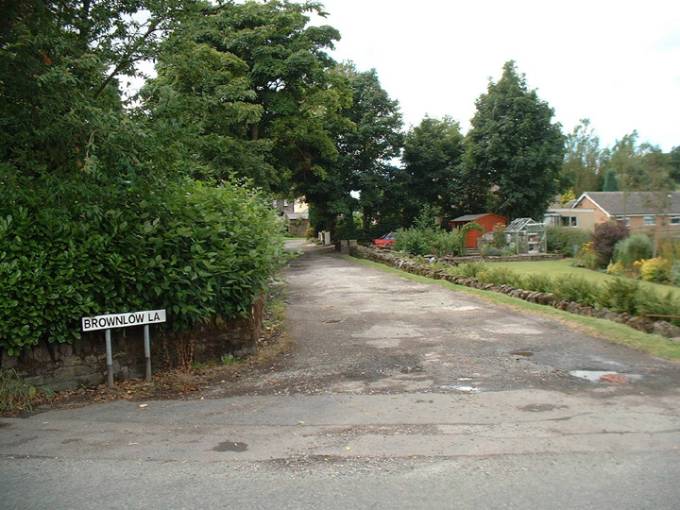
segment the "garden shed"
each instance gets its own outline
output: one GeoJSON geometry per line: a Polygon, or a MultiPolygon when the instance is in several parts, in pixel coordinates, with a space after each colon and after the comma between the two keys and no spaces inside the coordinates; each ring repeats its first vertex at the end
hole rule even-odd
{"type": "Polygon", "coordinates": [[[459,228],[469,223],[477,223],[483,228],[483,232],[475,230],[471,230],[466,233],[465,240],[465,248],[470,249],[476,249],[478,246],[479,239],[484,233],[493,231],[494,226],[498,224],[507,225],[507,218],[503,216],[492,213],[480,213],[478,214],[469,214],[458,217],[449,222],[450,228],[459,228]]]}
{"type": "Polygon", "coordinates": [[[547,253],[547,240],[545,224],[534,221],[532,218],[519,218],[512,221],[505,230],[506,238],[509,245],[515,245],[517,254],[527,253],[530,254],[547,253]]]}

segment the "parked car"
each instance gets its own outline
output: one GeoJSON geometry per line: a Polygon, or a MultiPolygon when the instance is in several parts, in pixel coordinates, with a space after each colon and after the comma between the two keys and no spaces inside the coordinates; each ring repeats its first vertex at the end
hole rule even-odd
{"type": "Polygon", "coordinates": [[[373,246],[380,248],[392,248],[395,243],[395,233],[391,232],[384,235],[377,239],[373,239],[373,246]]]}

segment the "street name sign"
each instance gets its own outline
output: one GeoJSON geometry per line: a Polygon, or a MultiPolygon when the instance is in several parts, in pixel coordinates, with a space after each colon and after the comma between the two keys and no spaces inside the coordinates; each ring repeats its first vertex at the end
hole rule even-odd
{"type": "Polygon", "coordinates": [[[166,310],[152,310],[150,311],[145,311],[115,314],[102,315],[91,317],[82,317],[82,328],[83,332],[102,330],[114,328],[137,326],[166,322],[166,310]]]}

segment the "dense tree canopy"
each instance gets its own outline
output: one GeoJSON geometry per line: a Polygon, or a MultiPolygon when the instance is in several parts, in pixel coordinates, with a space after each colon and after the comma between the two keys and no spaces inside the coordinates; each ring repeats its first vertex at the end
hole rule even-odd
{"type": "Polygon", "coordinates": [[[466,138],[467,149],[466,158],[468,179],[473,180],[488,191],[488,206],[492,211],[512,217],[542,217],[546,207],[558,191],[558,180],[564,152],[564,139],[559,125],[553,122],[553,111],[548,104],[540,99],[535,91],[528,88],[525,78],[518,73],[513,62],[508,62],[504,65],[502,78],[496,83],[490,82],[486,93],[481,95],[476,102],[476,112],[471,122],[472,127],[466,138]]]}
{"type": "Polygon", "coordinates": [[[399,183],[405,191],[404,215],[406,224],[412,222],[418,214],[422,206],[426,205],[435,208],[445,216],[450,216],[461,210],[461,203],[466,203],[469,197],[464,193],[465,185],[461,167],[462,156],[464,152],[463,137],[458,123],[450,118],[438,119],[426,117],[419,125],[412,128],[406,135],[403,154],[404,171],[399,183]]]}
{"type": "Polygon", "coordinates": [[[562,187],[572,190],[577,197],[586,191],[595,191],[600,189],[602,185],[602,174],[601,170],[603,154],[599,139],[595,134],[588,119],[582,119],[572,132],[566,136],[565,145],[565,156],[561,172],[562,187]]]}
{"type": "Polygon", "coordinates": [[[339,136],[337,148],[339,156],[335,165],[336,174],[344,176],[345,192],[354,191],[358,193],[358,207],[362,214],[364,229],[368,233],[374,223],[390,223],[394,226],[396,211],[394,193],[396,168],[394,162],[399,156],[403,142],[402,127],[402,120],[398,102],[392,99],[382,87],[375,70],[360,72],[351,64],[344,64],[340,70],[348,79],[352,92],[352,104],[341,113],[352,122],[352,128],[348,129],[339,136]]]}
{"type": "Polygon", "coordinates": [[[607,171],[611,170],[616,173],[619,188],[628,191],[646,191],[667,190],[675,188],[671,176],[672,168],[669,155],[665,154],[657,147],[647,143],[638,144],[638,133],[635,131],[618,139],[608,152],[604,167],[607,171]]]}

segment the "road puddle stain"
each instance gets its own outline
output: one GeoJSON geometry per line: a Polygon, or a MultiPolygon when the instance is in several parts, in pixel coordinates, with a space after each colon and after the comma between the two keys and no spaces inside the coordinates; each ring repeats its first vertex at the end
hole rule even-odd
{"type": "Polygon", "coordinates": [[[225,441],[220,443],[215,447],[214,446],[213,451],[222,452],[242,452],[248,450],[248,444],[241,442],[225,441]]]}
{"type": "Polygon", "coordinates": [[[573,370],[568,373],[574,377],[586,380],[590,382],[597,383],[626,384],[633,381],[639,380],[641,376],[637,374],[623,374],[613,371],[583,370],[573,370]]]}

